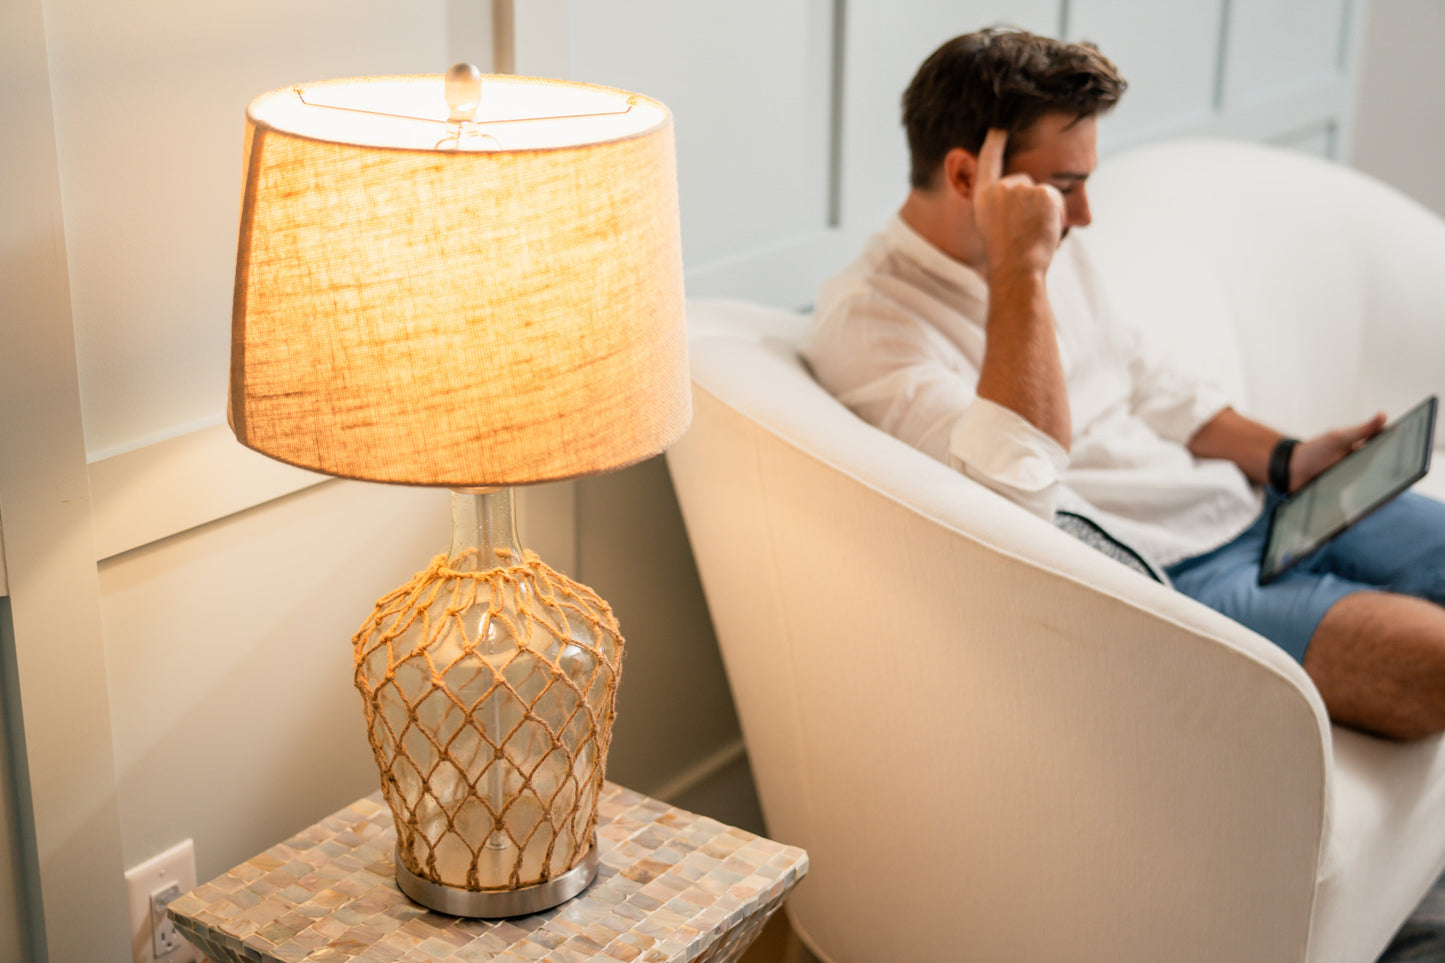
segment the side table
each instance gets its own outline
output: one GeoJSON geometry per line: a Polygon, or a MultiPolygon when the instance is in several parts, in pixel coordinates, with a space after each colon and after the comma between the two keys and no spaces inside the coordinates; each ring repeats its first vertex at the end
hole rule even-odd
{"type": "Polygon", "coordinates": [[[398,890],[393,877],[394,824],[378,791],[169,904],[168,912],[184,936],[216,963],[479,963],[483,961],[556,961],[560,963],[686,961],[721,963],[737,959],[808,869],[807,853],[671,806],[608,782],[599,800],[598,838],[600,865],[596,880],[583,894],[545,913],[502,920],[465,920],[433,912],[412,903],[398,890]]]}

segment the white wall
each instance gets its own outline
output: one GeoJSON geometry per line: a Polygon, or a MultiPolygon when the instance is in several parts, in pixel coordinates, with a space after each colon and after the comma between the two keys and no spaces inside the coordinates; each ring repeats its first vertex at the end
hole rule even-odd
{"type": "Polygon", "coordinates": [[[1435,0],[1373,0],[1365,26],[1360,68],[1357,75],[1358,120],[1348,144],[1347,159],[1356,167],[1394,186],[1445,217],[1445,179],[1440,176],[1440,159],[1445,156],[1445,62],[1440,46],[1445,43],[1445,5],[1435,0]]]}
{"type": "MultiPolygon", "coordinates": [[[[0,809],[0,841],[15,837],[40,868],[25,894],[46,912],[41,938],[55,961],[126,959],[122,869],[190,835],[203,879],[214,875],[375,786],[349,670],[349,638],[376,596],[425,563],[447,538],[444,494],[320,480],[240,450],[219,420],[223,400],[244,103],[257,93],[298,80],[356,73],[438,70],[458,58],[491,63],[494,38],[489,0],[331,0],[97,5],[87,0],[11,0],[0,13],[0,285],[9,302],[0,333],[0,527],[18,696],[23,702],[23,778],[35,816],[0,809]]],[[[916,63],[944,38],[999,20],[1096,42],[1118,61],[1134,88],[1104,127],[1104,149],[1191,131],[1271,140],[1329,154],[1348,141],[1358,1],[1321,0],[741,0],[721,7],[660,0],[520,0],[514,8],[516,69],[626,86],[662,98],[676,114],[688,292],[744,296],[794,307],[810,303],[817,281],[841,265],[903,198],[906,164],[897,100],[916,63]]],[[[664,464],[659,459],[614,475],[524,493],[523,538],[611,600],[628,639],[610,776],[752,826],[758,819],[724,676],[664,464]]],[[[7,932],[7,889],[0,883],[0,961],[21,957],[21,940],[7,932]]]]}

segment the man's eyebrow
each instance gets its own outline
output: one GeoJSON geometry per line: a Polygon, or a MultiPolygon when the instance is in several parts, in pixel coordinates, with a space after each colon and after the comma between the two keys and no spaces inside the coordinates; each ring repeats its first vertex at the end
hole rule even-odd
{"type": "Polygon", "coordinates": [[[1091,175],[1086,172],[1060,172],[1052,175],[1049,180],[1062,180],[1083,181],[1088,179],[1091,175]]]}

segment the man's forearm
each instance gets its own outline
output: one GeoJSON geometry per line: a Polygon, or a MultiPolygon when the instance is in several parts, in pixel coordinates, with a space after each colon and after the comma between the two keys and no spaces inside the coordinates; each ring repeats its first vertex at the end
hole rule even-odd
{"type": "MultiPolygon", "coordinates": [[[[1036,183],[1027,173],[1004,174],[1003,158],[1009,134],[1001,129],[990,129],[978,154],[972,189],[973,212],[983,244],[989,295],[985,350],[976,394],[1015,412],[1069,450],[1072,436],[1067,392],[1044,278],[1065,228],[1065,204],[1059,189],[1048,183],[1036,183]]],[[[959,148],[959,171],[966,170],[966,155],[959,148]]]]}
{"type": "Polygon", "coordinates": [[[1244,416],[1231,408],[1225,408],[1196,432],[1186,445],[1194,457],[1224,459],[1234,462],[1254,484],[1267,484],[1269,458],[1275,446],[1284,436],[1278,431],[1244,416]]]}
{"type": "MultiPolygon", "coordinates": [[[[1224,458],[1235,462],[1252,482],[1263,485],[1268,483],[1268,467],[1271,454],[1284,434],[1243,416],[1227,407],[1202,427],[1187,444],[1190,452],[1199,458],[1224,458]]],[[[1288,465],[1289,492],[1294,492],[1383,429],[1387,420],[1382,412],[1361,423],[1331,430],[1303,441],[1293,449],[1288,465]]]]}
{"type": "Polygon", "coordinates": [[[1045,288],[1043,271],[1013,270],[992,271],[989,281],[989,301],[985,351],[976,394],[1015,412],[1060,443],[1067,451],[1071,446],[1071,420],[1065,380],[1055,332],[1054,319],[1045,288]]]}

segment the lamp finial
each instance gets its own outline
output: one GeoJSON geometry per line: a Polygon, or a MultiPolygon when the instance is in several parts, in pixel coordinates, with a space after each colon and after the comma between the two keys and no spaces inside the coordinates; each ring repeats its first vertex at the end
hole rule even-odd
{"type": "Polygon", "coordinates": [[[475,121],[481,98],[481,80],[482,74],[478,67],[469,63],[458,63],[450,68],[445,75],[445,95],[450,111],[448,120],[452,122],[462,122],[475,121]]]}

